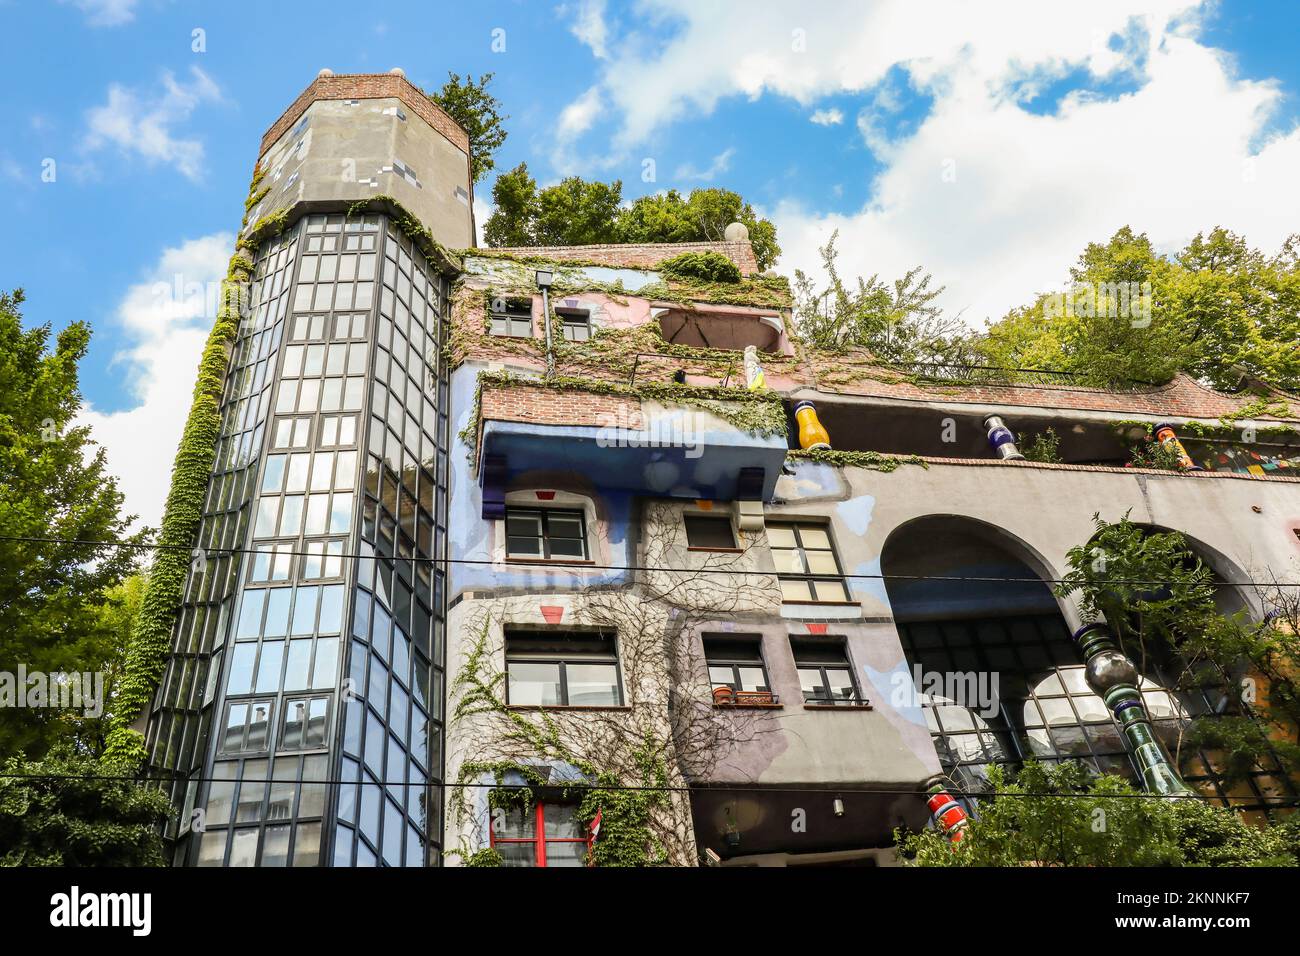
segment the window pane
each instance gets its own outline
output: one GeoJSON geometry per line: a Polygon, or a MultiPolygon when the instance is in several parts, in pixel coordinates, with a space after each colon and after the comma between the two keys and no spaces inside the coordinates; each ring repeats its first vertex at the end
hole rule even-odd
{"type": "Polygon", "coordinates": [[[508,698],[511,705],[535,705],[552,706],[562,703],[560,693],[559,665],[551,663],[527,663],[514,661],[507,663],[508,679],[508,698]]]}
{"type": "Polygon", "coordinates": [[[829,696],[828,690],[822,680],[820,669],[800,668],[798,671],[805,700],[824,699],[829,696]]]}
{"type": "Polygon", "coordinates": [[[710,516],[688,515],[685,519],[688,546],[704,548],[735,548],[736,544],[730,518],[710,516]]]}
{"type": "Polygon", "coordinates": [[[839,569],[834,556],[831,552],[820,552],[814,551],[807,553],[806,557],[809,573],[820,574],[837,574],[839,569]]]}
{"type": "Polygon", "coordinates": [[[582,664],[568,663],[566,667],[570,705],[589,706],[618,705],[620,701],[616,666],[612,664],[582,664]]]}
{"type": "Polygon", "coordinates": [[[561,803],[556,804],[546,803],[543,808],[545,834],[547,838],[579,838],[583,836],[577,817],[577,805],[561,803]]]}
{"type": "Polygon", "coordinates": [[[808,601],[812,600],[810,587],[806,581],[795,579],[781,579],[780,583],[782,591],[783,601],[808,601]]]}
{"type": "Polygon", "coordinates": [[[832,547],[827,530],[823,527],[803,525],[799,527],[799,535],[805,549],[817,549],[828,550],[832,547]]]}
{"type": "Polygon", "coordinates": [[[843,699],[853,699],[855,695],[850,671],[844,670],[828,669],[826,671],[826,679],[832,696],[843,699]]]}
{"type": "Polygon", "coordinates": [[[741,684],[740,690],[749,691],[759,691],[766,692],[770,689],[767,685],[766,677],[761,667],[738,667],[741,684]]]}
{"type": "Polygon", "coordinates": [[[846,602],[851,600],[844,582],[840,580],[819,580],[813,582],[816,600],[821,601],[835,601],[846,602]]]}
{"type": "Polygon", "coordinates": [[[534,843],[500,843],[495,846],[502,859],[502,866],[509,867],[532,867],[536,865],[535,859],[536,849],[534,843]]]}
{"type": "Polygon", "coordinates": [[[769,543],[772,548],[794,548],[796,543],[792,527],[768,524],[766,529],[769,543]]]}
{"type": "Polygon", "coordinates": [[[585,867],[587,846],[584,840],[583,842],[548,842],[546,846],[546,857],[547,867],[585,867]]]}
{"type": "Polygon", "coordinates": [[[713,687],[729,686],[734,688],[735,678],[733,667],[728,666],[709,666],[709,677],[713,687]]]}

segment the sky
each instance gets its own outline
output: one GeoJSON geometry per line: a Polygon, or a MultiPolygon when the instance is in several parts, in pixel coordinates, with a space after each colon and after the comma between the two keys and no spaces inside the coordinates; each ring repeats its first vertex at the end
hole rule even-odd
{"type": "MultiPolygon", "coordinates": [[[[524,161],[543,186],[569,175],[622,181],[626,200],[662,190],[720,186],[737,191],[777,225],[782,273],[818,272],[818,249],[838,230],[841,274],[895,278],[920,265],[946,288],[940,303],[974,327],[1059,287],[1084,246],[1128,224],[1169,253],[1218,224],[1272,253],[1300,223],[1300,63],[1294,55],[1300,3],[1152,0],[1069,2],[817,2],[676,0],[525,2],[258,3],[169,0],[0,0],[0,89],[0,202],[13,228],[0,236],[0,286],[25,288],[27,325],[88,321],[95,333],[82,372],[83,414],[141,522],[158,524],[173,458],[261,135],[319,71],[380,72],[400,65],[415,84],[436,89],[449,73],[492,73],[510,135],[497,157],[498,172],[524,161]]],[[[476,189],[479,226],[490,211],[492,175],[476,189]]]]}

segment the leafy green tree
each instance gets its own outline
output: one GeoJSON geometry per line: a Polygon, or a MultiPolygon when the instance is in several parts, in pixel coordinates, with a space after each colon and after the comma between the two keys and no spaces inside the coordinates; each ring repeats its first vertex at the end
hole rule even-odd
{"type": "Polygon", "coordinates": [[[775,226],[769,220],[760,218],[751,205],[735,192],[719,188],[694,189],[685,198],[676,189],[638,198],[618,217],[618,241],[633,243],[710,241],[723,241],[728,224],[739,221],[747,227],[759,270],[768,270],[780,255],[775,226]]]}
{"type": "Polygon", "coordinates": [[[1233,388],[1240,382],[1242,372],[1291,391],[1300,386],[1300,237],[1291,236],[1278,255],[1270,258],[1247,246],[1244,238],[1218,227],[1207,235],[1198,234],[1175,259],[1174,279],[1164,293],[1168,309],[1182,316],[1188,328],[1191,355],[1185,366],[1189,373],[1219,388],[1233,388]]]}
{"type": "MultiPolygon", "coordinates": [[[[107,672],[123,652],[120,636],[104,625],[105,594],[134,568],[135,550],[97,543],[124,538],[133,517],[120,514],[123,497],[106,469],[105,452],[90,440],[88,427],[72,425],[80,406],[78,363],[86,354],[90,333],[86,324],[75,321],[57,335],[53,352],[47,350],[52,335],[49,325],[24,330],[21,315],[22,291],[0,295],[0,535],[33,540],[6,541],[0,556],[0,672],[16,675],[21,664],[28,672],[62,673],[107,672]]],[[[74,715],[50,708],[4,707],[0,709],[0,753],[23,751],[36,757],[78,728],[74,715]]]]}
{"type": "Polygon", "coordinates": [[[1125,225],[1105,243],[1089,243],[1070,272],[1070,298],[1045,294],[988,326],[978,345],[984,363],[1005,368],[1053,368],[1077,373],[1092,384],[1109,385],[1130,381],[1166,381],[1181,370],[1215,387],[1232,389],[1247,375],[1291,391],[1300,386],[1300,240],[1293,236],[1273,258],[1249,248],[1243,238],[1220,228],[1198,235],[1179,253],[1169,258],[1156,253],[1148,238],[1125,225]],[[1136,312],[1131,309],[1134,290],[1142,297],[1136,312]]]}
{"type": "Polygon", "coordinates": [[[878,359],[888,362],[950,362],[959,354],[966,330],[959,318],[947,316],[935,302],[944,289],[931,287],[931,275],[922,273],[918,266],[891,284],[881,281],[876,274],[865,280],[859,277],[854,286],[846,282],[839,273],[837,231],[819,251],[828,280],[825,289],[819,289],[811,277],[796,269],[794,289],[796,327],[804,343],[836,352],[850,347],[865,347],[878,359]]]}
{"type": "Polygon", "coordinates": [[[166,866],[159,828],[172,809],[165,794],[116,777],[112,770],[102,769],[92,757],[75,753],[65,743],[50,750],[42,760],[27,762],[15,756],[4,761],[0,775],[0,866],[166,866]]]}
{"type": "Polygon", "coordinates": [[[768,270],[780,253],[775,227],[769,220],[759,218],[752,206],[734,192],[717,188],[693,190],[686,198],[675,190],[636,199],[628,207],[623,205],[621,180],[607,184],[571,176],[552,186],[540,190],[524,163],[499,176],[493,186],[494,211],[485,224],[484,241],[488,246],[557,245],[723,241],[727,225],[738,221],[746,224],[759,268],[768,270]]]}
{"type": "Polygon", "coordinates": [[[490,247],[506,247],[535,245],[534,219],[536,214],[537,188],[535,180],[528,172],[526,163],[521,163],[516,167],[498,176],[493,187],[494,211],[485,222],[483,234],[485,243],[490,247]]]}
{"type": "Polygon", "coordinates": [[[508,136],[504,124],[508,116],[501,114],[501,103],[487,90],[494,73],[482,74],[476,82],[469,73],[462,79],[457,73],[449,72],[449,78],[439,91],[427,95],[465,129],[469,135],[471,175],[473,182],[477,183],[495,167],[495,155],[508,136]]]}
{"type": "Polygon", "coordinates": [[[616,222],[622,200],[622,183],[617,180],[610,184],[584,180],[575,176],[565,178],[558,184],[541,190],[537,195],[534,231],[537,244],[562,246],[611,243],[617,241],[616,222]]]}
{"type": "Polygon", "coordinates": [[[493,188],[494,211],[484,225],[484,241],[490,247],[540,245],[565,246],[616,242],[615,224],[622,199],[620,181],[609,184],[586,181],[578,177],[568,177],[558,184],[539,191],[525,164],[521,164],[498,178],[493,188]]]}
{"type": "Polygon", "coordinates": [[[1011,782],[1006,780],[1001,767],[990,767],[990,784],[995,796],[981,798],[962,839],[954,845],[936,829],[896,835],[901,854],[914,866],[1191,866],[1220,865],[1300,866],[1300,830],[1293,820],[1257,828],[1229,809],[1211,806],[1196,798],[1148,798],[1114,775],[1093,776],[1080,764],[1071,762],[1053,766],[1029,762],[1011,782]]]}
{"type": "Polygon", "coordinates": [[[1228,687],[1264,685],[1268,691],[1232,700],[1233,711],[1195,719],[1175,750],[1205,748],[1222,751],[1224,776],[1231,782],[1255,771],[1271,771],[1274,757],[1288,775],[1300,773],[1300,633],[1300,599],[1291,587],[1261,594],[1273,612],[1266,621],[1254,622],[1243,614],[1225,615],[1216,600],[1219,590],[1213,571],[1189,550],[1185,539],[1177,532],[1154,532],[1125,518],[1111,524],[1094,515],[1095,532],[1091,539],[1067,552],[1069,570],[1056,590],[1061,597],[1075,595],[1084,618],[1106,621],[1125,654],[1143,671],[1150,656],[1159,661],[1173,657],[1180,663],[1179,684],[1198,688],[1211,679],[1228,687]]]}

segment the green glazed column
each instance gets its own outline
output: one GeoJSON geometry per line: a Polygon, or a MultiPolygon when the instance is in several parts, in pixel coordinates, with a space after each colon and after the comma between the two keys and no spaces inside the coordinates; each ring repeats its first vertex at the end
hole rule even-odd
{"type": "Polygon", "coordinates": [[[1139,690],[1140,676],[1133,662],[1119,650],[1106,625],[1095,621],[1082,627],[1073,634],[1086,663],[1085,677],[1090,688],[1101,697],[1116,719],[1142,774],[1144,789],[1149,793],[1172,796],[1195,796],[1194,792],[1183,782],[1156,736],[1139,690]]]}

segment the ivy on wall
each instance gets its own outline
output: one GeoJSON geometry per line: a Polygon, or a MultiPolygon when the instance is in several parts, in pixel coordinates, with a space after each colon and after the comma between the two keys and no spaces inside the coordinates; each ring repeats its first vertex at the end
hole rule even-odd
{"type": "MultiPolygon", "coordinates": [[[[470,643],[464,661],[449,689],[449,697],[456,701],[449,720],[452,725],[480,715],[494,715],[503,726],[496,740],[508,743],[515,753],[528,753],[527,759],[467,760],[460,765],[447,809],[463,825],[474,813],[466,794],[485,778],[499,784],[488,792],[489,815],[504,809],[530,808],[542,788],[562,800],[577,800],[577,820],[585,832],[598,813],[602,816],[599,837],[591,846],[590,865],[624,867],[660,865],[667,862],[667,852],[650,827],[651,816],[668,802],[669,777],[664,742],[648,737],[628,755],[629,772],[621,774],[577,752],[569,742],[560,723],[544,709],[531,716],[508,707],[502,696],[506,673],[490,669],[490,627],[485,623],[470,643]],[[549,767],[559,765],[578,771],[582,778],[552,782],[549,767]]],[[[501,854],[489,845],[475,849],[464,846],[454,852],[469,866],[501,866],[501,854]]]]}
{"type": "MultiPolygon", "coordinates": [[[[280,210],[258,220],[247,236],[239,240],[222,284],[216,318],[202,351],[192,402],[175,459],[158,539],[160,547],[155,553],[138,614],[134,622],[106,740],[104,760],[129,772],[139,768],[146,758],[143,735],[132,726],[145,712],[164,672],[171,646],[171,634],[182,599],[221,429],[220,405],[231,348],[236,338],[246,291],[252,276],[252,255],[261,241],[284,230],[288,210],[280,210]]],[[[255,206],[264,170],[258,168],[250,185],[250,195],[241,229],[247,225],[248,210],[255,206]]]]}

